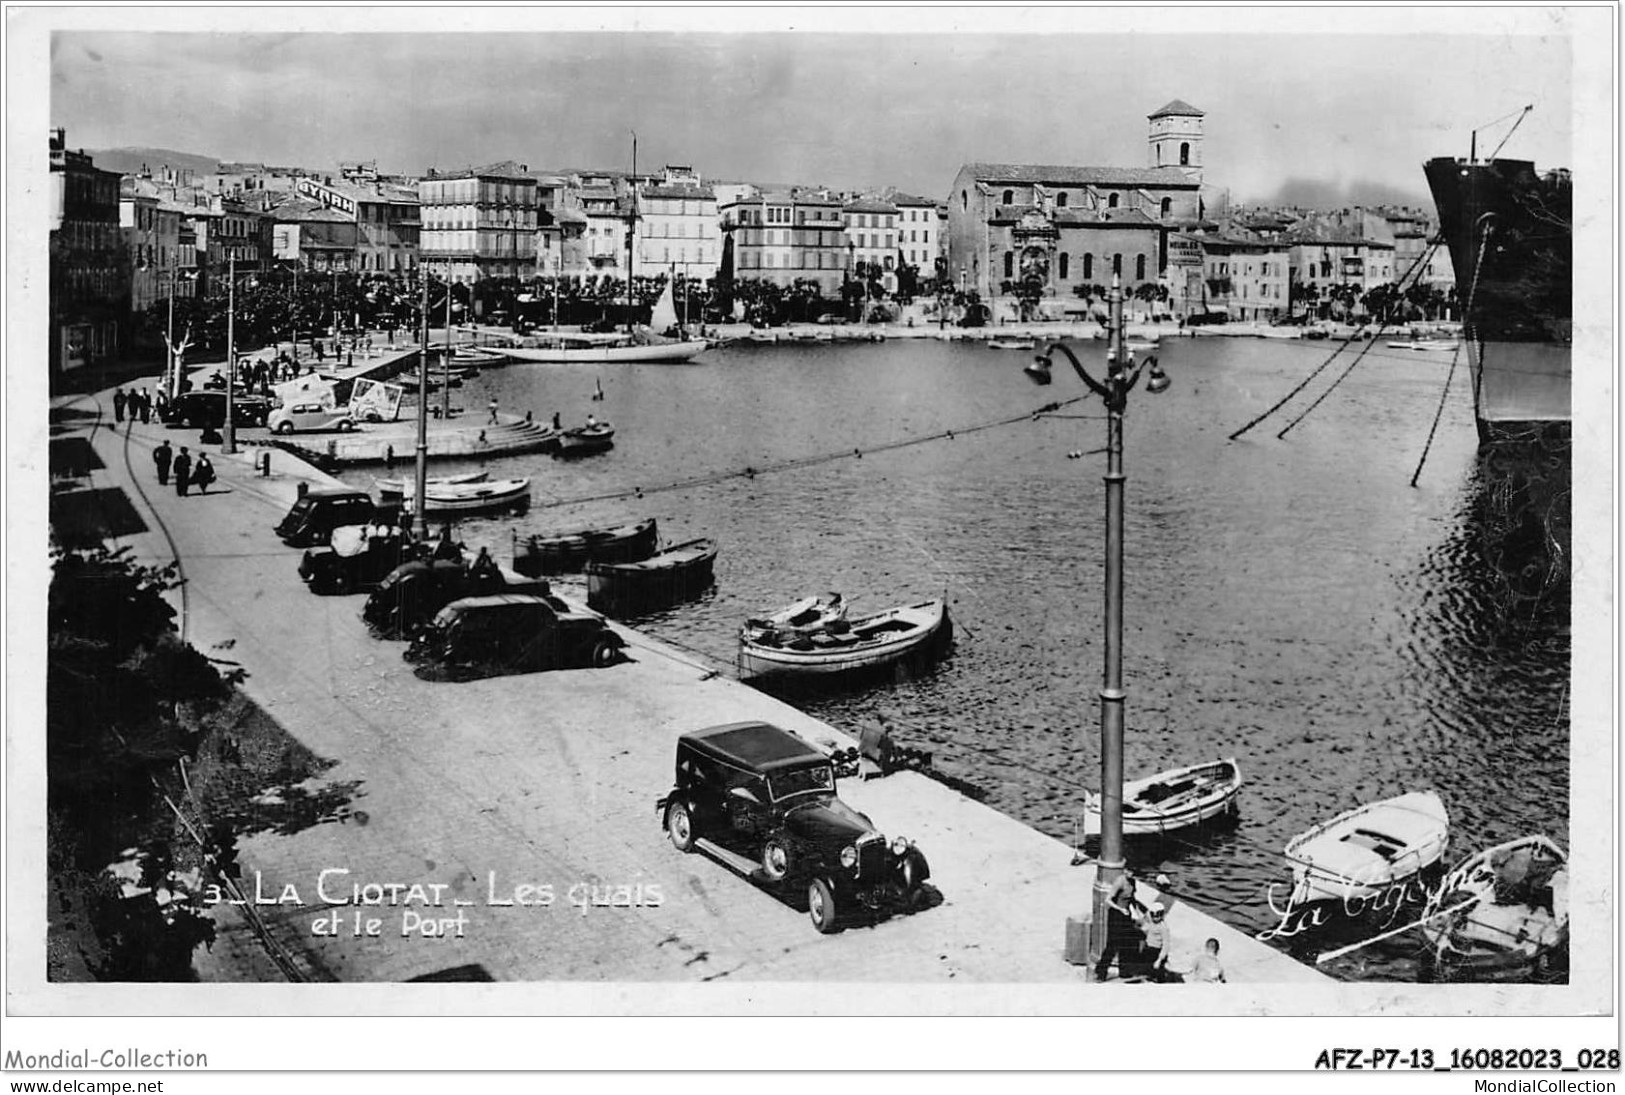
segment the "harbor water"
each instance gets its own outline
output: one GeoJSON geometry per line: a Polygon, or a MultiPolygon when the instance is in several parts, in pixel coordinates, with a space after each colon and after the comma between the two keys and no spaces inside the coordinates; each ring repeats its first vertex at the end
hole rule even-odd
{"type": "MultiPolygon", "coordinates": [[[[1417,486],[1411,487],[1452,358],[1371,348],[1339,386],[1282,438],[1277,437],[1359,354],[1351,347],[1280,410],[1237,441],[1228,436],[1287,394],[1330,356],[1337,344],[1236,338],[1164,339],[1157,354],[1174,382],[1167,394],[1134,393],[1125,422],[1127,778],[1218,757],[1236,757],[1246,780],[1237,824],[1129,845],[1131,868],[1168,875],[1174,894],[1247,931],[1275,928],[1291,877],[1281,849],[1293,835],[1358,804],[1429,787],[1442,795],[1452,819],[1448,860],[1531,831],[1569,845],[1568,454],[1529,450],[1479,455],[1463,358],[1417,486]]],[[[698,601],[629,622],[708,661],[731,666],[739,623],[804,595],[838,589],[857,615],[947,594],[956,630],[953,648],[933,669],[788,697],[815,716],[852,732],[885,724],[899,742],[931,750],[940,775],[1005,813],[1071,842],[1087,790],[1098,786],[1104,517],[1104,413],[1058,355],[1055,385],[1037,389],[1020,372],[1031,356],[967,342],[891,341],[885,343],[728,346],[687,365],[558,366],[518,364],[489,368],[452,395],[473,416],[495,399],[502,411],[579,424],[590,413],[618,428],[612,451],[569,461],[539,454],[492,461],[492,476],[530,476],[534,503],[527,514],[462,522],[460,537],[508,557],[511,537],[656,517],[668,542],[709,535],[720,542],[715,586],[698,601]]],[[[1417,979],[1418,936],[1409,933],[1331,963],[1329,972],[1354,979],[1417,979]]],[[[1104,343],[1080,343],[1077,352],[1092,369],[1103,367],[1104,343]]],[[[1324,950],[1327,941],[1281,937],[1278,946],[1324,950]]],[[[478,463],[446,463],[434,473],[470,470],[478,463]]]]}

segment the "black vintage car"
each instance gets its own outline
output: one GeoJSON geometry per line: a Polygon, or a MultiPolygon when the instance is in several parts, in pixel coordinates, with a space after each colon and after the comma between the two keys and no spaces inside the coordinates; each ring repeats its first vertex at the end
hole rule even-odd
{"type": "Polygon", "coordinates": [[[409,637],[431,621],[442,608],[462,598],[508,593],[551,596],[551,585],[545,580],[509,583],[495,566],[485,570],[452,560],[416,560],[401,565],[386,575],[369,596],[363,611],[363,620],[380,636],[396,638],[409,637]]]}
{"type": "MultiPolygon", "coordinates": [[[[183,393],[163,407],[160,416],[165,425],[210,429],[222,428],[226,420],[226,393],[222,390],[195,390],[183,393]]],[[[232,415],[235,424],[246,426],[264,426],[271,411],[269,399],[239,391],[232,396],[232,415]]]]}
{"type": "Polygon", "coordinates": [[[398,520],[398,509],[376,506],[366,492],[357,489],[335,487],[313,489],[300,496],[274,530],[286,544],[296,547],[308,547],[329,544],[333,530],[341,527],[366,525],[372,523],[393,523],[398,520]]]}
{"type": "Polygon", "coordinates": [[[418,676],[436,679],[468,679],[473,677],[571,667],[603,667],[615,663],[625,642],[595,614],[576,612],[556,597],[509,593],[464,598],[446,605],[415,637],[403,657],[419,664],[418,676]]]}
{"type": "Polygon", "coordinates": [[[299,574],[312,592],[319,594],[346,594],[371,590],[393,571],[406,562],[428,557],[432,547],[414,539],[396,525],[370,525],[344,531],[334,530],[330,537],[330,546],[306,550],[300,563],[299,574]]]}
{"type": "Polygon", "coordinates": [[[742,721],[683,734],[677,743],[675,787],[656,804],[673,845],[685,853],[702,844],[755,879],[792,897],[804,893],[810,918],[819,933],[837,932],[848,909],[860,907],[875,912],[918,909],[930,899],[928,862],[916,846],[901,837],[887,841],[867,817],[838,798],[831,759],[795,735],[768,723],[742,721]]]}

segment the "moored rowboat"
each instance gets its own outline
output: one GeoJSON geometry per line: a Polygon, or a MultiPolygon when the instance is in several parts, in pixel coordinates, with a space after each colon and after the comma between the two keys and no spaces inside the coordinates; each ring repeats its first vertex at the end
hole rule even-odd
{"type": "Polygon", "coordinates": [[[529,537],[515,541],[513,566],[517,572],[532,577],[580,570],[589,562],[632,562],[645,559],[654,554],[658,545],[657,520],[649,517],[641,522],[599,529],[584,529],[562,534],[529,537]]]}
{"type": "Polygon", "coordinates": [[[1429,911],[1440,913],[1424,920],[1422,927],[1436,965],[1448,976],[1514,974],[1547,964],[1569,942],[1568,867],[1565,852],[1549,838],[1539,834],[1521,837],[1475,853],[1445,875],[1429,911]]]}
{"type": "MultiPolygon", "coordinates": [[[[530,482],[528,478],[493,481],[429,485],[426,491],[425,517],[472,515],[528,506],[530,482]]],[[[415,512],[415,491],[395,492],[381,489],[380,494],[387,501],[393,496],[399,497],[406,511],[415,512]]]]}
{"type": "Polygon", "coordinates": [[[741,636],[747,638],[759,638],[768,633],[797,633],[804,634],[820,630],[846,618],[847,606],[843,596],[838,591],[805,597],[763,617],[748,619],[741,629],[741,636]]]}
{"type": "Polygon", "coordinates": [[[1291,901],[1295,905],[1321,900],[1369,899],[1385,889],[1439,862],[1448,844],[1448,813],[1436,792],[1413,792],[1352,809],[1292,839],[1284,852],[1293,869],[1295,883],[1291,901]]]}
{"type": "MultiPolygon", "coordinates": [[[[1225,759],[1177,768],[1125,783],[1123,790],[1123,834],[1142,835],[1161,833],[1192,826],[1235,811],[1243,780],[1236,759],[1225,759]]],[[[1091,791],[1086,801],[1084,832],[1093,836],[1100,832],[1100,797],[1091,791]]]]}
{"type": "Polygon", "coordinates": [[[709,538],[700,538],[668,547],[658,554],[639,561],[616,563],[587,562],[586,567],[588,582],[588,605],[601,611],[671,604],[695,596],[711,584],[718,544],[709,538]]]}
{"type": "Polygon", "coordinates": [[[839,621],[810,634],[765,634],[755,637],[741,633],[738,658],[741,677],[829,675],[884,665],[927,650],[951,635],[951,623],[946,603],[939,599],[896,608],[852,622],[839,621]]]}

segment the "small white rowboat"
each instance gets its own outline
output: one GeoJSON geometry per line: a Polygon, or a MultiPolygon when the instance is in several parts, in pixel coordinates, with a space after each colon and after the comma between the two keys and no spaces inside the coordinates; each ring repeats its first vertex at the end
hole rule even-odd
{"type": "MultiPolygon", "coordinates": [[[[1238,797],[1243,781],[1237,762],[1233,757],[1169,770],[1124,784],[1123,831],[1125,835],[1151,835],[1193,826],[1237,810],[1238,797]]],[[[1090,791],[1085,806],[1084,831],[1086,835],[1099,835],[1101,819],[1099,795],[1090,791]]]]}
{"type": "Polygon", "coordinates": [[[1294,874],[1293,904],[1302,904],[1319,900],[1372,899],[1385,889],[1439,862],[1448,844],[1449,817],[1441,799],[1434,792],[1413,792],[1352,809],[1292,839],[1284,850],[1294,874]]]}

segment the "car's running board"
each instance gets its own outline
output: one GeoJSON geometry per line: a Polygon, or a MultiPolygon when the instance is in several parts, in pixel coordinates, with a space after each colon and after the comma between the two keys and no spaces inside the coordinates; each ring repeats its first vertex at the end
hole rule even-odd
{"type": "Polygon", "coordinates": [[[705,852],[743,875],[754,878],[763,877],[760,863],[723,847],[706,838],[696,838],[696,845],[702,848],[705,852]]]}

